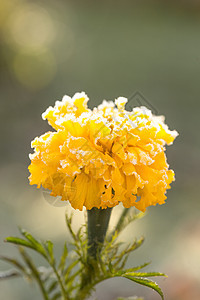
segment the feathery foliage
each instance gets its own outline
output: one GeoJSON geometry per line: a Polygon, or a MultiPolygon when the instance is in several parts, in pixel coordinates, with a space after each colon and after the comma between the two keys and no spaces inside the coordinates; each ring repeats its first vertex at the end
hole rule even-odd
{"type": "MultiPolygon", "coordinates": [[[[83,300],[89,297],[97,284],[109,278],[120,277],[126,278],[136,283],[153,289],[164,299],[162,291],[158,285],[148,277],[161,276],[165,276],[165,274],[157,272],[146,272],[140,271],[150,263],[147,263],[130,268],[125,268],[129,255],[143,244],[144,238],[135,239],[130,245],[123,245],[118,238],[123,229],[134,220],[143,217],[141,213],[137,213],[131,209],[124,209],[118,223],[113,231],[107,234],[105,241],[101,246],[101,250],[95,258],[88,255],[88,246],[87,229],[84,224],[76,233],[73,229],[72,224],[72,216],[66,215],[66,225],[71,236],[73,249],[69,251],[69,244],[65,242],[60,259],[56,259],[54,255],[53,244],[51,241],[42,242],[38,240],[25,230],[20,229],[22,237],[8,237],[4,240],[9,243],[17,245],[20,254],[22,258],[23,262],[6,256],[0,256],[0,259],[9,263],[15,268],[12,270],[0,273],[0,279],[11,278],[21,276],[30,280],[35,280],[37,283],[45,300],[83,300]],[[44,260],[48,263],[48,267],[36,266],[29,253],[26,248],[32,249],[42,256],[44,260]]],[[[128,299],[141,300],[142,298],[133,297],[128,299]]],[[[117,298],[121,300],[126,298],[117,298]]]]}

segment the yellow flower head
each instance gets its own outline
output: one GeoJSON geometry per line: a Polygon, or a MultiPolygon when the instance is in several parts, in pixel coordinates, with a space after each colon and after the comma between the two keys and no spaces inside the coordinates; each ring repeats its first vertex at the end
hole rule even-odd
{"type": "Polygon", "coordinates": [[[57,101],[54,107],[49,107],[42,115],[43,119],[47,119],[49,123],[56,131],[48,132],[32,141],[32,148],[34,148],[34,154],[30,154],[31,164],[29,168],[30,174],[30,184],[37,184],[38,189],[41,185],[46,189],[50,190],[52,196],[61,196],[63,200],[69,200],[73,208],[82,210],[83,206],[90,210],[94,207],[101,208],[114,207],[121,201],[126,208],[134,206],[143,212],[149,205],[163,204],[166,198],[165,194],[174,178],[174,172],[168,169],[165,153],[165,144],[171,144],[177,135],[177,131],[170,131],[164,123],[164,118],[152,115],[151,111],[145,107],[136,107],[131,111],[125,111],[126,98],[120,97],[113,102],[108,102],[104,100],[102,104],[92,110],[87,107],[88,96],[83,92],[75,94],[72,98],[65,95],[61,101],[57,101]]]}

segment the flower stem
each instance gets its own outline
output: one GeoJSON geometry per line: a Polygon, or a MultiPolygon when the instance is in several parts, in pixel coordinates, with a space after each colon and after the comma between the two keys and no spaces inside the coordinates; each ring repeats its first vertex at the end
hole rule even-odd
{"type": "Polygon", "coordinates": [[[96,260],[101,250],[106,234],[111,214],[112,208],[103,209],[93,208],[92,209],[87,211],[88,219],[88,260],[90,257],[96,260]]]}
{"type": "Polygon", "coordinates": [[[108,227],[109,222],[111,214],[112,208],[103,209],[93,208],[91,210],[87,210],[88,224],[88,239],[87,262],[87,266],[82,274],[81,279],[81,283],[80,288],[76,297],[74,298],[77,300],[81,299],[82,300],[86,299],[90,294],[94,286],[97,279],[98,269],[98,261],[100,257],[101,248],[102,248],[108,227]]]}

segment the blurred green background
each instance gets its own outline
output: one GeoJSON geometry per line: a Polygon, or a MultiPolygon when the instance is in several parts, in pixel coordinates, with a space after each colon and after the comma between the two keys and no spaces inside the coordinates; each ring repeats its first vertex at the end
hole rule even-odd
{"type": "MultiPolygon", "coordinates": [[[[149,1],[111,1],[92,1],[42,0],[38,1],[18,0],[0,0],[0,123],[1,137],[0,156],[1,160],[0,171],[0,254],[7,254],[17,257],[17,249],[3,242],[4,237],[17,234],[17,226],[20,225],[42,239],[50,239],[57,243],[56,250],[58,256],[64,240],[68,238],[64,223],[65,208],[50,206],[39,191],[28,185],[28,172],[30,145],[32,138],[52,129],[41,118],[41,114],[49,106],[66,94],[72,96],[79,91],[85,91],[90,99],[90,107],[97,106],[103,99],[112,100],[119,96],[127,97],[136,92],[141,93],[147,101],[140,98],[142,105],[152,106],[159,115],[164,114],[170,129],[176,129],[180,134],[174,144],[167,149],[168,162],[176,174],[176,180],[168,194],[166,205],[149,208],[146,217],[130,226],[122,236],[123,241],[129,241],[136,236],[144,235],[146,240],[142,248],[131,257],[129,265],[139,264],[148,261],[153,261],[149,269],[162,271],[168,274],[170,278],[158,280],[168,300],[200,300],[200,220],[199,216],[200,206],[199,196],[200,168],[199,148],[200,144],[199,125],[200,101],[200,1],[149,1]]],[[[95,296],[100,300],[113,300],[120,296],[142,295],[148,300],[160,299],[155,292],[144,287],[140,288],[135,284],[121,279],[107,281],[98,286],[95,296]]],[[[35,284],[28,285],[21,278],[0,282],[0,299],[17,300],[28,300],[42,299],[35,284]]],[[[84,221],[82,212],[76,212],[74,225],[77,227],[84,221]]],[[[120,208],[116,208],[112,218],[111,227],[115,220],[120,208]]],[[[10,267],[1,261],[0,266],[2,271],[10,267]]],[[[138,99],[134,98],[131,105],[138,105],[138,99]]],[[[43,263],[34,254],[39,263],[43,263]]]]}

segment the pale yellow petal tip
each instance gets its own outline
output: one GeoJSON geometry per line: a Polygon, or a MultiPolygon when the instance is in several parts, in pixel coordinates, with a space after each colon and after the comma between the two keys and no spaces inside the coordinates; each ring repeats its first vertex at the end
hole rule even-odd
{"type": "Polygon", "coordinates": [[[83,92],[79,92],[75,93],[75,94],[72,98],[73,102],[74,101],[78,99],[82,99],[80,98],[86,99],[84,100],[88,102],[89,99],[86,93],[82,91],[83,92]]]}
{"type": "Polygon", "coordinates": [[[95,207],[100,208],[114,207],[121,201],[125,207],[134,206],[143,212],[149,205],[163,204],[166,198],[165,194],[174,178],[174,173],[169,168],[165,154],[165,144],[171,144],[178,135],[177,131],[170,131],[165,123],[163,116],[154,116],[150,110],[144,106],[136,107],[131,111],[126,111],[125,106],[128,98],[120,97],[113,102],[104,100],[98,107],[91,110],[87,107],[88,97],[83,91],[75,94],[72,98],[68,96],[64,96],[61,101],[56,101],[55,106],[50,106],[42,115],[42,119],[47,119],[49,123],[56,131],[48,132],[39,137],[35,138],[31,145],[35,152],[30,155],[31,164],[29,168],[31,175],[29,179],[31,185],[35,184],[51,190],[53,196],[61,196],[62,200],[69,200],[73,208],[81,210],[85,206],[87,210],[95,207]]]}
{"type": "Polygon", "coordinates": [[[128,99],[124,97],[117,97],[119,98],[115,99],[115,103],[116,105],[119,110],[123,110],[124,109],[126,104],[128,101],[128,99]]]}
{"type": "Polygon", "coordinates": [[[49,107],[48,107],[46,111],[42,113],[42,119],[45,120],[46,120],[48,115],[49,115],[49,113],[53,111],[53,107],[51,106],[49,107]]]}
{"type": "Polygon", "coordinates": [[[74,104],[78,109],[81,108],[79,109],[85,108],[86,110],[87,106],[87,101],[88,103],[89,99],[85,92],[79,92],[81,93],[76,93],[73,97],[72,99],[74,104]]]}
{"type": "Polygon", "coordinates": [[[174,139],[179,136],[179,134],[176,130],[172,130],[174,131],[171,131],[171,134],[174,139]]]}

